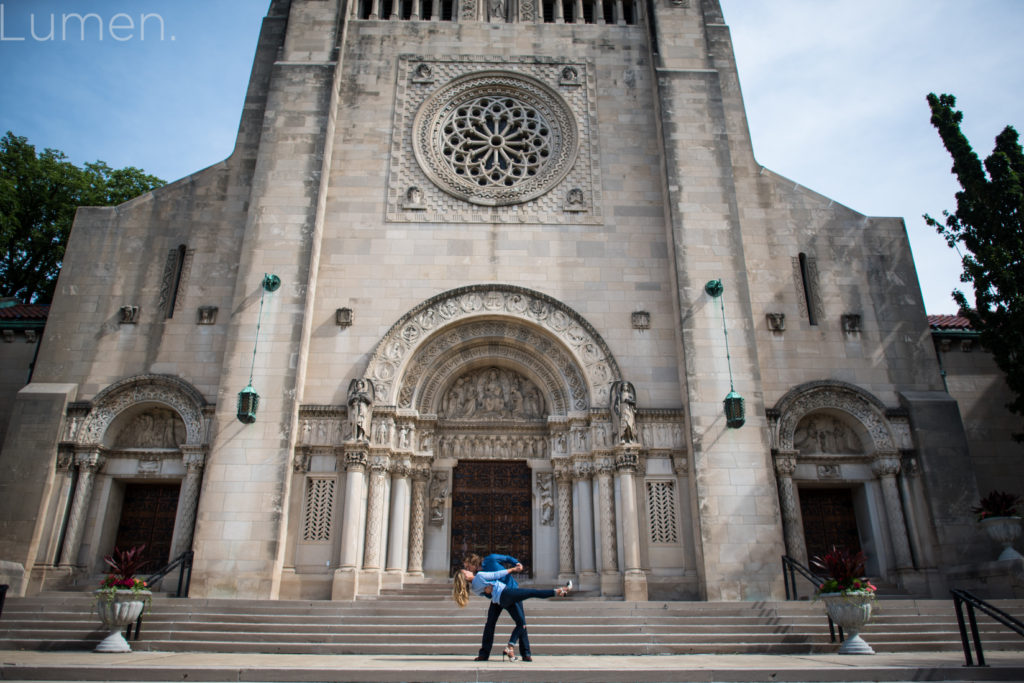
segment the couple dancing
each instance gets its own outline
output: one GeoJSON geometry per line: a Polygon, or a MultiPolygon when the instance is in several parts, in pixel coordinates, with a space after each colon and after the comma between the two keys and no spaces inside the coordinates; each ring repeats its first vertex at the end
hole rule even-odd
{"type": "Polygon", "coordinates": [[[515,627],[503,652],[503,661],[506,656],[515,661],[515,644],[519,643],[522,661],[532,661],[522,601],[531,598],[547,599],[556,596],[565,597],[573,587],[571,580],[563,587],[543,590],[519,588],[512,574],[522,572],[524,566],[512,556],[492,554],[481,559],[479,555],[473,554],[464,558],[463,569],[457,571],[454,578],[453,598],[460,607],[466,607],[471,591],[490,600],[490,605],[479,654],[474,661],[488,661],[492,647],[496,623],[503,609],[507,611],[515,623],[515,627]]]}

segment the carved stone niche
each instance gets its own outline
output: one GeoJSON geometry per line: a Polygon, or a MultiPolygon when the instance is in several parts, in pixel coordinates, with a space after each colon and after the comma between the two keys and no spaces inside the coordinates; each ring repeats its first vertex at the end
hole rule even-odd
{"type": "Polygon", "coordinates": [[[216,320],[218,311],[218,307],[214,306],[200,306],[197,313],[198,317],[197,320],[197,324],[202,325],[212,325],[216,323],[216,320]]]}
{"type": "Polygon", "coordinates": [[[349,308],[338,308],[336,311],[336,315],[335,319],[336,323],[339,327],[350,327],[353,323],[353,311],[349,308]]]}
{"type": "Polygon", "coordinates": [[[781,334],[785,329],[785,313],[776,313],[772,312],[770,313],[766,313],[766,322],[769,330],[776,334],[781,334]]]}
{"type": "Polygon", "coordinates": [[[122,324],[135,324],[138,322],[139,306],[127,305],[120,308],[120,318],[119,322],[122,324]]]}
{"type": "Polygon", "coordinates": [[[861,314],[842,314],[841,319],[842,329],[844,333],[850,335],[859,334],[861,331],[861,314]]]}

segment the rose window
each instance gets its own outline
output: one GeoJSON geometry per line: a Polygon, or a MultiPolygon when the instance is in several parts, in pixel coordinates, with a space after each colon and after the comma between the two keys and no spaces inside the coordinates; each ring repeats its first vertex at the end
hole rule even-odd
{"type": "Polygon", "coordinates": [[[546,193],[565,177],[574,163],[578,145],[577,126],[571,112],[558,93],[539,81],[520,74],[504,72],[480,72],[457,78],[434,93],[421,106],[413,125],[413,145],[418,163],[431,181],[450,194],[476,204],[498,206],[524,202],[546,193]]]}
{"type": "Polygon", "coordinates": [[[442,129],[446,137],[442,152],[457,175],[473,179],[479,186],[498,185],[510,188],[518,180],[535,176],[539,168],[550,155],[550,127],[542,115],[532,107],[510,98],[480,97],[455,109],[446,119],[442,129]]]}

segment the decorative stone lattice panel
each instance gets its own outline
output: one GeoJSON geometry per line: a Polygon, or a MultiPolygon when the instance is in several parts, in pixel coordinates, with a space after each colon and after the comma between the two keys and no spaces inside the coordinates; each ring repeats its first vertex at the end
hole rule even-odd
{"type": "MultiPolygon", "coordinates": [[[[547,366],[554,364],[565,379],[571,396],[568,410],[585,410],[592,406],[607,405],[610,382],[620,378],[620,371],[607,345],[593,327],[574,311],[555,299],[524,288],[505,285],[475,285],[445,292],[424,302],[402,317],[385,335],[371,356],[365,376],[374,382],[378,401],[382,403],[393,401],[401,408],[413,407],[413,393],[427,369],[436,366],[435,360],[445,352],[472,337],[496,334],[475,325],[506,325],[510,339],[524,356],[545,357],[547,366]],[[528,325],[510,323],[525,320],[528,325]],[[496,320],[497,315],[509,321],[496,320]],[[538,334],[538,328],[548,334],[538,334]],[[485,318],[477,322],[471,318],[485,318]]],[[[547,399],[554,403],[558,398],[549,394],[547,399]]],[[[555,412],[559,406],[553,404],[550,409],[555,412]]]]}
{"type": "Polygon", "coordinates": [[[588,62],[534,57],[509,58],[461,57],[441,59],[404,55],[399,58],[387,203],[388,222],[602,224],[600,164],[596,137],[597,121],[594,69],[588,62]],[[484,157],[500,164],[486,164],[484,157]]]}
{"type": "Polygon", "coordinates": [[[330,541],[332,522],[336,482],[334,478],[312,477],[307,480],[302,539],[307,543],[330,541]]]}
{"type": "Polygon", "coordinates": [[[650,524],[650,543],[679,543],[678,526],[676,520],[677,505],[676,501],[675,482],[667,480],[663,481],[647,481],[648,508],[650,524]]]}

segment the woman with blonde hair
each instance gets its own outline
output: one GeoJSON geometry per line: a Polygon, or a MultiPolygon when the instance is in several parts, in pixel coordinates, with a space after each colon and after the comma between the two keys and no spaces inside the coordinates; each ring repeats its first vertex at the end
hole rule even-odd
{"type": "MultiPolygon", "coordinates": [[[[460,607],[465,607],[469,600],[470,592],[490,599],[492,603],[498,604],[509,612],[516,624],[509,642],[521,639],[527,642],[526,625],[521,616],[522,610],[508,609],[515,604],[531,598],[545,599],[557,596],[564,597],[571,591],[572,584],[571,580],[564,586],[553,589],[544,589],[510,588],[500,580],[509,574],[522,571],[522,564],[517,564],[514,568],[495,571],[480,571],[474,572],[468,569],[460,569],[455,573],[453,585],[453,598],[460,607]]],[[[515,659],[514,651],[507,647],[502,655],[515,659]]],[[[531,655],[523,655],[523,661],[532,661],[531,655]]]]}

